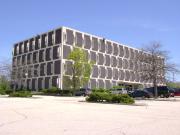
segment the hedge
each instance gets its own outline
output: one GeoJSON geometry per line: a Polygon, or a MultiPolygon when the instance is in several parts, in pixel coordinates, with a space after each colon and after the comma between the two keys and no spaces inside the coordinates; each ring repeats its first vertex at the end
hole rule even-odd
{"type": "Polygon", "coordinates": [[[32,95],[30,91],[16,91],[18,92],[13,92],[9,94],[9,97],[32,97],[32,95]]]}
{"type": "Polygon", "coordinates": [[[108,92],[92,92],[86,99],[86,101],[91,102],[100,102],[115,103],[119,103],[132,104],[134,103],[134,99],[129,96],[130,95],[124,94],[117,94],[119,95],[115,94],[112,94],[108,92]]]}

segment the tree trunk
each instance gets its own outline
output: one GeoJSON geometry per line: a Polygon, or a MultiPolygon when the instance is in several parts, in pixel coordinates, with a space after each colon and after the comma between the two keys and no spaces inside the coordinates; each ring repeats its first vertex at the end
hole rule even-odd
{"type": "Polygon", "coordinates": [[[155,98],[158,98],[158,93],[157,86],[157,82],[155,78],[153,83],[154,87],[154,90],[155,98]]]}

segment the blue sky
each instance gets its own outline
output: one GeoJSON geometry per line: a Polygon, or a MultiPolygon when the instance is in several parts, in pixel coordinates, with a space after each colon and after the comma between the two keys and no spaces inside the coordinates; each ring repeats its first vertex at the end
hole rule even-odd
{"type": "MultiPolygon", "coordinates": [[[[11,52],[13,44],[24,39],[28,38],[40,33],[45,32],[51,29],[61,26],[66,26],[90,33],[95,35],[102,36],[109,39],[113,40],[135,47],[139,48],[153,41],[157,41],[163,43],[164,49],[170,52],[171,61],[175,62],[180,65],[180,0],[0,0],[0,60],[5,59],[11,59],[11,52]]],[[[176,76],[176,80],[180,80],[180,76],[176,76]]]]}

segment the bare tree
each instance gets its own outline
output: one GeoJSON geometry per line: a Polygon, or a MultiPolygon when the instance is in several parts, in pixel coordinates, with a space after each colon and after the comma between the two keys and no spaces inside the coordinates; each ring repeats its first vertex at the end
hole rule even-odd
{"type": "Polygon", "coordinates": [[[11,61],[7,59],[8,60],[4,60],[0,61],[0,89],[4,91],[10,88],[11,73],[12,69],[11,65],[11,61]]]}
{"type": "Polygon", "coordinates": [[[154,42],[150,44],[142,49],[141,49],[140,53],[138,57],[138,61],[142,64],[141,71],[141,78],[142,80],[151,82],[153,85],[155,93],[155,98],[159,97],[158,96],[157,86],[161,84],[162,85],[166,85],[166,75],[170,73],[170,72],[179,73],[179,70],[178,70],[176,65],[172,63],[169,62],[169,56],[167,51],[162,50],[162,46],[161,44],[157,42],[154,42]]]}
{"type": "Polygon", "coordinates": [[[0,76],[3,76],[7,78],[7,80],[11,81],[9,80],[11,80],[11,76],[12,66],[11,61],[7,59],[8,60],[4,60],[0,61],[0,76]]]}

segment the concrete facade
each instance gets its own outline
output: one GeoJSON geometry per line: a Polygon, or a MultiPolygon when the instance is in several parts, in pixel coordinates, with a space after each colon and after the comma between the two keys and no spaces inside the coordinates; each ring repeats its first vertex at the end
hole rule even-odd
{"type": "MultiPolygon", "coordinates": [[[[71,72],[70,67],[72,62],[67,59],[68,55],[73,49],[73,47],[79,47],[85,50],[89,59],[95,62],[92,72],[90,80],[86,87],[92,88],[99,87],[106,88],[110,88],[115,85],[121,84],[125,85],[129,85],[135,87],[139,85],[143,85],[147,87],[152,85],[152,81],[145,81],[141,79],[141,68],[148,65],[141,63],[136,60],[137,56],[140,54],[140,50],[100,37],[96,36],[66,27],[62,27],[56,29],[31,38],[15,44],[13,50],[13,62],[12,81],[15,87],[18,88],[24,87],[35,90],[46,88],[50,88],[53,86],[63,89],[63,80],[64,76],[71,77],[71,72]]],[[[159,82],[160,85],[162,82],[159,82]]]]}

